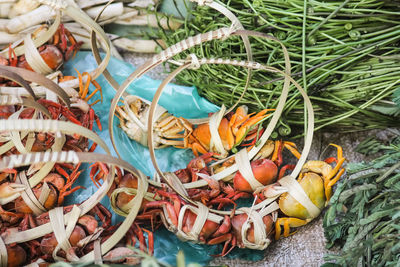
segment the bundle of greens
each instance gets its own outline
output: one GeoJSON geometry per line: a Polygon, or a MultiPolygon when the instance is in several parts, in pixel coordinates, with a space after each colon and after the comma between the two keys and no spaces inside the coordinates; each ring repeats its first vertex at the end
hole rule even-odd
{"type": "MultiPolygon", "coordinates": [[[[312,99],[316,113],[316,128],[330,127],[340,127],[343,132],[400,125],[398,114],[393,112],[394,103],[393,94],[400,86],[400,19],[400,5],[394,1],[374,0],[332,0],[326,1],[316,0],[310,1],[290,0],[259,0],[255,1],[239,0],[230,0],[223,4],[238,17],[245,29],[259,31],[272,35],[280,39],[288,49],[292,63],[292,75],[308,92],[312,99]]],[[[216,104],[229,106],[236,102],[243,90],[247,75],[247,70],[225,65],[209,65],[197,70],[188,70],[177,78],[179,83],[196,85],[201,95],[216,104]]],[[[230,21],[218,12],[206,6],[187,5],[188,14],[181,28],[173,31],[160,30],[159,36],[168,46],[197,33],[203,33],[217,28],[230,26],[230,21]]],[[[251,86],[241,102],[249,106],[253,111],[276,106],[282,85],[282,77],[255,71],[253,75],[251,86]]],[[[194,53],[199,57],[214,57],[246,59],[244,46],[239,36],[227,40],[210,42],[192,49],[187,53],[194,53]]],[[[251,38],[254,60],[282,69],[284,62],[280,46],[276,43],[258,38],[251,38]]],[[[300,94],[293,88],[281,121],[279,133],[283,135],[291,132],[287,125],[294,126],[303,126],[304,107],[300,94]]],[[[180,58],[186,58],[187,54],[182,54],[180,58]]]]}
{"type": "Polygon", "coordinates": [[[335,245],[340,247],[340,251],[336,254],[328,255],[325,259],[341,266],[397,266],[400,262],[400,134],[388,145],[384,145],[374,139],[369,139],[363,142],[358,148],[360,152],[371,154],[383,151],[383,155],[369,162],[364,162],[356,164],[349,164],[347,169],[349,176],[338,187],[330,202],[330,207],[325,214],[324,221],[325,235],[327,239],[327,247],[330,248],[335,245]]]}

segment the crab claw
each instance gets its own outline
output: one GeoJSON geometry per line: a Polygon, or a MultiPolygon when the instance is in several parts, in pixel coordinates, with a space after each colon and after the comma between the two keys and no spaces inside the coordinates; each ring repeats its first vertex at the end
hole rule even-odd
{"type": "Polygon", "coordinates": [[[276,184],[266,186],[263,190],[262,188],[262,193],[265,198],[272,198],[280,195],[286,192],[288,192],[287,188],[280,186],[276,184]]]}
{"type": "Polygon", "coordinates": [[[43,163],[35,163],[31,165],[30,166],[28,170],[27,171],[26,175],[29,176],[35,173],[41,169],[46,163],[42,162],[43,163]]]}
{"type": "Polygon", "coordinates": [[[233,132],[235,135],[235,143],[238,144],[242,141],[252,126],[256,125],[261,122],[271,114],[265,114],[269,111],[271,111],[271,109],[264,109],[255,115],[251,117],[254,113],[249,114],[245,116],[242,120],[238,122],[233,125],[233,132]]]}

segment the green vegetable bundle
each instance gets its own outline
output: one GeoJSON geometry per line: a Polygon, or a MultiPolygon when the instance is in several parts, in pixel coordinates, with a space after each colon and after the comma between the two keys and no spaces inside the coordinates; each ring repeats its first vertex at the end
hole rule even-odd
{"type": "MultiPolygon", "coordinates": [[[[288,49],[292,62],[292,75],[308,92],[314,104],[317,129],[328,126],[340,128],[342,132],[362,130],[370,128],[384,128],[388,126],[399,126],[398,112],[394,111],[395,104],[393,95],[395,91],[399,94],[400,74],[400,6],[398,2],[378,0],[327,1],[313,0],[259,0],[255,1],[239,0],[231,0],[223,4],[238,17],[245,29],[264,32],[279,38],[288,49]]],[[[196,85],[201,95],[218,105],[224,104],[229,106],[236,102],[243,90],[247,75],[247,70],[229,66],[213,65],[203,67],[198,70],[188,70],[177,78],[179,83],[196,85]]],[[[190,36],[222,27],[230,27],[230,21],[212,8],[194,5],[190,9],[182,27],[172,32],[162,30],[158,33],[167,45],[171,45],[190,36]]],[[[251,86],[240,103],[250,106],[251,111],[276,107],[283,83],[281,77],[258,72],[254,72],[252,78],[251,86]]],[[[246,59],[244,46],[239,36],[228,40],[211,42],[191,49],[189,53],[194,53],[199,57],[214,57],[246,59]]],[[[275,43],[255,38],[251,39],[254,60],[283,69],[284,59],[279,46],[275,43]]],[[[304,108],[300,94],[293,88],[281,122],[279,134],[283,135],[291,133],[289,126],[303,126],[304,108]]]]}
{"type": "Polygon", "coordinates": [[[337,245],[341,248],[338,254],[325,256],[327,261],[332,261],[341,266],[399,266],[400,262],[400,135],[392,141],[390,145],[386,146],[372,139],[367,140],[359,146],[359,150],[365,153],[385,152],[383,155],[369,162],[348,165],[348,178],[340,184],[330,202],[330,207],[325,214],[324,221],[325,234],[328,248],[337,245]]]}

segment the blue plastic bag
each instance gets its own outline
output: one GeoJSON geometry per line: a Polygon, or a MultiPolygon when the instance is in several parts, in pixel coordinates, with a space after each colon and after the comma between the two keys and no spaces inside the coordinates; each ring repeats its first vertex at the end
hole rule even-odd
{"type": "MultiPolygon", "coordinates": [[[[165,229],[155,231],[155,257],[160,261],[176,266],[176,255],[179,250],[183,250],[187,263],[194,262],[206,264],[211,260],[213,255],[221,253],[222,245],[214,246],[195,244],[191,242],[181,242],[176,236],[165,229]]],[[[168,110],[171,114],[188,118],[199,118],[206,117],[208,113],[217,111],[219,108],[198,95],[196,88],[169,84],[163,92],[159,104],[168,110]]],[[[152,176],[155,171],[150,159],[148,149],[132,140],[118,127],[119,120],[115,119],[114,124],[115,141],[118,151],[122,158],[147,175],[152,176]]],[[[193,157],[191,150],[186,150],[169,147],[156,150],[156,155],[160,168],[164,171],[173,171],[184,168],[193,157]]],[[[111,141],[109,137],[108,124],[109,109],[115,91],[108,83],[102,74],[97,80],[103,91],[103,102],[94,105],[95,112],[99,116],[102,126],[102,131],[95,129],[112,151],[111,141]]],[[[81,72],[94,70],[97,65],[91,53],[80,51],[74,59],[66,63],[64,70],[65,75],[77,75],[75,69],[81,72]]],[[[151,100],[161,81],[155,80],[143,75],[129,86],[128,93],[151,100]]],[[[115,80],[121,84],[135,69],[131,64],[112,58],[107,68],[115,80]]],[[[80,176],[88,179],[79,179],[79,185],[85,186],[86,190],[79,190],[66,200],[72,203],[78,203],[84,201],[97,190],[89,178],[89,171],[87,170],[80,176]]],[[[244,249],[236,249],[227,256],[253,260],[261,260],[263,252],[244,249]]],[[[111,210],[108,198],[103,198],[102,203],[111,210]]],[[[114,214],[113,222],[119,221],[124,218],[114,214]]],[[[99,99],[101,95],[97,94],[89,102],[99,99]]],[[[98,147],[95,152],[105,153],[98,147]]],[[[112,155],[116,156],[114,150],[112,155]]]]}

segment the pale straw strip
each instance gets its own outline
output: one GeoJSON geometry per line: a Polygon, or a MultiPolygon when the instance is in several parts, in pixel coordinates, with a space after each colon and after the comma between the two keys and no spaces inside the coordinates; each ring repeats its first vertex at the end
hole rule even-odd
{"type": "MultiPolygon", "coordinates": [[[[91,32],[90,39],[91,49],[95,59],[98,65],[99,64],[100,65],[102,60],[98,49],[97,43],[96,41],[97,37],[96,31],[92,30],[91,32]]],[[[112,76],[108,71],[106,67],[102,73],[113,89],[116,90],[119,86],[119,84],[112,76]]],[[[113,1],[114,0],[111,0],[107,2],[107,3],[103,8],[98,14],[95,19],[95,22],[99,22],[98,21],[104,11],[113,1]]],[[[110,43],[110,52],[112,45],[110,41],[110,43]]]]}
{"type": "MultiPolygon", "coordinates": [[[[134,221],[138,213],[141,206],[144,195],[148,188],[147,177],[142,173],[137,171],[127,163],[123,162],[124,163],[122,167],[126,166],[130,168],[124,168],[136,175],[138,179],[138,194],[134,197],[135,201],[134,204],[125,220],[122,223],[119,228],[115,231],[111,237],[104,242],[101,246],[101,251],[103,255],[113,248],[119,241],[123,237],[124,237],[134,221]]],[[[79,262],[86,262],[94,260],[94,252],[92,251],[81,258],[79,262]]]]}
{"type": "MultiPolygon", "coordinates": [[[[132,199],[121,207],[118,207],[116,203],[117,202],[117,198],[120,193],[124,193],[128,195],[133,195],[133,196],[137,194],[137,189],[135,188],[121,187],[123,188],[118,188],[114,189],[110,196],[111,207],[116,214],[127,217],[126,216],[128,215],[129,211],[134,204],[134,199],[132,199]]],[[[155,195],[154,193],[146,192],[144,198],[145,199],[149,201],[154,201],[156,200],[155,195]]],[[[157,197],[157,200],[159,200],[159,197],[157,197]]]]}
{"type": "Polygon", "coordinates": [[[6,105],[21,105],[23,102],[23,98],[19,97],[21,96],[11,95],[0,95],[0,104],[1,106],[6,105]]]}
{"type": "MultiPolygon", "coordinates": [[[[34,153],[22,155],[13,155],[8,157],[4,157],[0,162],[0,171],[1,171],[7,168],[16,168],[22,166],[26,166],[34,163],[51,161],[72,163],[76,164],[80,162],[89,162],[98,161],[120,166],[125,167],[130,167],[129,171],[136,170],[127,163],[107,155],[83,152],[78,153],[73,151],[61,151],[63,152],[43,153],[34,153]]],[[[114,177],[115,169],[113,166],[110,172],[103,183],[101,187],[84,202],[79,206],[81,209],[81,215],[85,214],[93,208],[106,194],[110,188],[114,177]]],[[[25,242],[31,240],[38,238],[52,231],[49,223],[24,231],[16,233],[15,235],[9,236],[5,239],[6,244],[25,242]]],[[[65,215],[65,221],[69,221],[69,213],[65,215]]]]}
{"type": "MultiPolygon", "coordinates": [[[[122,95],[124,95],[126,90],[131,83],[135,80],[143,75],[143,74],[161,64],[170,58],[178,54],[183,51],[200,44],[205,41],[209,41],[217,38],[221,39],[229,34],[229,28],[222,28],[214,31],[203,34],[200,34],[182,41],[170,47],[156,55],[134,71],[119,87],[111,103],[109,116],[108,125],[113,125],[115,110],[122,95]]],[[[114,127],[109,127],[110,138],[115,151],[120,158],[118,150],[115,144],[114,133],[114,127]]]]}
{"type": "Polygon", "coordinates": [[[32,88],[31,87],[24,78],[17,73],[12,70],[11,67],[0,65],[0,77],[2,77],[15,82],[19,84],[36,100],[37,98],[32,88]]]}
{"type": "Polygon", "coordinates": [[[24,39],[25,49],[25,57],[29,65],[35,72],[43,74],[48,74],[54,71],[47,65],[47,64],[39,53],[32,40],[31,34],[27,34],[24,39]]]}
{"type": "Polygon", "coordinates": [[[31,150],[36,139],[35,138],[35,133],[31,132],[29,132],[26,142],[25,146],[25,150],[28,152],[31,152],[31,150]]]}
{"type": "Polygon", "coordinates": [[[180,210],[178,218],[178,222],[177,231],[176,235],[180,238],[185,240],[198,241],[199,241],[199,235],[208,217],[209,211],[209,209],[201,203],[199,201],[197,204],[199,208],[196,208],[190,205],[184,205],[180,210]],[[189,233],[186,233],[182,230],[184,217],[185,214],[187,209],[188,209],[196,214],[196,218],[192,228],[189,233]]]}
{"type": "Polygon", "coordinates": [[[69,241],[69,237],[66,232],[64,218],[63,207],[57,207],[49,211],[49,215],[50,223],[52,230],[55,236],[58,243],[55,249],[54,250],[52,255],[55,260],[62,260],[57,256],[57,252],[61,249],[65,251],[72,247],[69,241]]]}
{"type": "Polygon", "coordinates": [[[98,239],[94,241],[94,264],[98,265],[102,265],[103,263],[102,259],[102,255],[100,239],[98,239]]]}
{"type": "MultiPolygon", "coordinates": [[[[46,162],[44,166],[41,167],[39,171],[29,178],[29,185],[32,187],[36,186],[37,184],[41,182],[43,178],[47,176],[51,171],[53,168],[55,164],[54,162],[46,162]]],[[[56,135],[54,143],[51,148],[51,151],[56,152],[60,152],[66,141],[66,137],[62,133],[61,137],[56,135]]]]}
{"type": "MultiPolygon", "coordinates": [[[[21,196],[23,199],[25,203],[32,211],[36,216],[41,214],[47,211],[40,201],[37,199],[32,189],[29,185],[25,172],[26,171],[22,171],[18,173],[17,178],[17,182],[24,185],[25,187],[25,191],[21,192],[21,196]]],[[[46,200],[48,196],[48,193],[47,196],[45,195],[42,197],[46,200]]]]}
{"type": "Polygon", "coordinates": [[[64,222],[64,216],[63,207],[58,207],[53,209],[49,211],[50,223],[58,243],[54,250],[52,255],[54,259],[59,261],[64,259],[57,256],[58,250],[63,249],[66,253],[71,246],[69,239],[70,235],[71,235],[80,216],[81,210],[75,205],[74,205],[70,214],[68,222],[64,222]],[[66,223],[66,227],[64,226],[66,223]]]}
{"type": "Polygon", "coordinates": [[[209,120],[209,128],[211,137],[210,140],[210,150],[214,150],[219,153],[221,157],[226,157],[228,153],[224,148],[221,138],[218,131],[219,126],[224,115],[226,109],[224,105],[222,105],[220,111],[217,112],[212,115],[209,120]]]}
{"type": "Polygon", "coordinates": [[[248,214],[248,220],[244,223],[241,229],[241,233],[243,244],[248,248],[262,250],[264,250],[271,242],[267,235],[264,222],[263,223],[263,218],[258,212],[253,210],[250,208],[241,208],[241,210],[248,214]],[[251,223],[253,223],[254,233],[254,243],[250,242],[247,238],[247,232],[251,227],[251,223]]]}
{"type": "MultiPolygon", "coordinates": [[[[53,81],[38,73],[24,69],[15,67],[5,66],[0,65],[0,76],[3,71],[7,71],[18,75],[23,79],[27,81],[36,83],[57,94],[64,103],[69,107],[70,107],[70,100],[68,94],[57,84],[53,81]]],[[[35,96],[33,91],[29,93],[34,97],[36,97],[35,96]]]]}
{"type": "Polygon", "coordinates": [[[279,208],[279,206],[277,202],[275,201],[270,204],[271,205],[266,206],[260,210],[259,209],[259,214],[263,217],[278,210],[279,208]]]}
{"type": "MultiPolygon", "coordinates": [[[[13,143],[15,147],[18,151],[19,153],[23,154],[27,153],[24,146],[22,142],[22,139],[19,132],[17,131],[10,131],[9,134],[10,139],[13,143]]],[[[6,120],[13,120],[17,119],[18,121],[18,118],[24,109],[25,108],[21,108],[21,109],[9,116],[10,117],[6,120]]],[[[35,111],[34,118],[37,114],[35,111]]],[[[27,130],[26,132],[28,132],[27,130]]]]}
{"type": "Polygon", "coordinates": [[[184,195],[188,197],[188,195],[182,183],[175,173],[171,172],[166,172],[165,171],[164,176],[173,187],[175,191],[182,195],[184,195]]]}
{"type": "Polygon", "coordinates": [[[0,237],[0,266],[4,267],[8,266],[8,258],[7,249],[5,244],[1,236],[0,237]]]}
{"type": "Polygon", "coordinates": [[[94,132],[84,127],[70,122],[54,120],[41,120],[28,119],[24,120],[0,120],[0,131],[27,131],[50,132],[60,132],[71,135],[78,134],[87,138],[98,144],[105,150],[107,154],[110,154],[108,147],[102,139],[94,132]]]}
{"type": "MultiPolygon", "coordinates": [[[[0,156],[2,155],[14,147],[14,142],[10,140],[11,141],[9,141],[4,144],[0,146],[0,156]]],[[[21,136],[22,139],[26,137],[29,134],[27,133],[22,133],[21,136]]]]}
{"type": "Polygon", "coordinates": [[[47,182],[44,182],[41,189],[41,193],[38,200],[41,205],[44,205],[46,200],[47,200],[48,196],[50,192],[50,188],[47,182]]]}
{"type": "Polygon", "coordinates": [[[263,186],[263,184],[258,181],[254,176],[250,163],[248,156],[247,150],[248,149],[244,148],[238,152],[235,156],[235,161],[238,166],[238,170],[240,173],[244,178],[250,185],[253,191],[257,189],[258,188],[263,186]]]}

